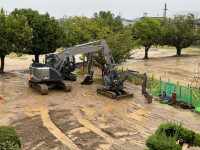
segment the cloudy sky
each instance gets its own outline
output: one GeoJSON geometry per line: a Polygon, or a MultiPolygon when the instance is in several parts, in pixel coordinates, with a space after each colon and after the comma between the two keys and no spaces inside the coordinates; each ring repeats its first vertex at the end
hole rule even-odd
{"type": "Polygon", "coordinates": [[[64,15],[68,16],[72,16],[76,15],[80,16],[82,15],[90,17],[92,16],[94,12],[100,12],[98,11],[103,10],[105,11],[109,10],[116,15],[120,15],[125,18],[132,19],[134,18],[143,16],[143,13],[148,13],[148,16],[162,16],[165,2],[167,4],[167,8],[169,9],[167,13],[169,15],[174,13],[178,11],[184,11],[182,10],[191,11],[189,10],[196,11],[200,11],[200,0],[0,0],[0,7],[2,7],[6,10],[10,12],[11,11],[15,8],[31,8],[37,10],[41,13],[43,13],[47,12],[52,16],[56,18],[60,18],[64,16],[64,15]]]}

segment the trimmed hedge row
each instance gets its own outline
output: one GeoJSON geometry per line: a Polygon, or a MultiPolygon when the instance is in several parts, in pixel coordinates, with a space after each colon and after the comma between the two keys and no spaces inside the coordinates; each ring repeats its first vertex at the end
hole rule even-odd
{"type": "Polygon", "coordinates": [[[161,124],[153,135],[149,136],[147,140],[146,141],[146,146],[152,150],[181,150],[182,148],[183,143],[185,143],[189,145],[190,146],[196,146],[200,147],[200,135],[199,133],[195,133],[194,131],[183,128],[181,124],[177,124],[169,122],[170,123],[167,123],[161,124]],[[179,141],[179,144],[177,144],[177,141],[179,141]]]}
{"type": "Polygon", "coordinates": [[[20,138],[16,131],[10,126],[0,126],[0,150],[19,150],[21,149],[21,145],[20,138]]]}

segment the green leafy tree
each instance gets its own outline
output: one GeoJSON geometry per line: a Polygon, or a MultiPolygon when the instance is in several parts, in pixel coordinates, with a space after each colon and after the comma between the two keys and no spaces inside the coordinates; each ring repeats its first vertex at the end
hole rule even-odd
{"type": "MultiPolygon", "coordinates": [[[[133,46],[132,38],[130,29],[123,29],[122,21],[121,20],[120,16],[115,17],[109,10],[108,12],[102,11],[98,12],[100,13],[95,13],[93,17],[89,19],[85,17],[76,17],[78,16],[68,18],[63,24],[65,29],[67,32],[67,38],[68,42],[72,45],[84,43],[100,39],[106,39],[107,42],[116,63],[120,63],[130,58],[131,58],[131,56],[130,52],[133,46]]],[[[101,68],[102,68],[105,63],[104,58],[101,52],[99,52],[94,54],[94,58],[99,64],[101,68]]]]}
{"type": "Polygon", "coordinates": [[[97,23],[99,28],[102,29],[107,26],[114,32],[118,32],[123,30],[123,26],[122,21],[120,16],[114,17],[116,16],[109,11],[105,12],[107,11],[101,11],[98,13],[94,13],[94,16],[92,18],[93,21],[97,23]]]}
{"type": "Polygon", "coordinates": [[[97,27],[97,23],[83,16],[84,17],[80,17],[76,16],[75,17],[71,17],[67,19],[63,22],[63,25],[67,33],[67,38],[66,36],[67,42],[68,44],[73,45],[84,43],[91,41],[98,38],[98,35],[97,35],[100,31],[101,30],[97,27]]]}
{"type": "Polygon", "coordinates": [[[148,59],[148,54],[149,48],[153,45],[157,45],[159,43],[161,28],[161,23],[158,19],[150,18],[152,17],[147,17],[145,18],[144,18],[140,21],[136,22],[133,26],[132,31],[133,39],[140,45],[144,46],[145,48],[145,54],[144,59],[148,59]]]}
{"type": "Polygon", "coordinates": [[[19,53],[22,53],[26,50],[28,43],[29,45],[32,38],[32,29],[29,27],[25,16],[17,16],[15,19],[14,17],[11,13],[7,16],[6,17],[5,12],[2,7],[0,14],[0,46],[1,67],[0,72],[4,72],[4,66],[5,56],[9,54],[10,54],[11,51],[19,53]]]}
{"type": "Polygon", "coordinates": [[[196,21],[193,14],[190,14],[186,15],[179,15],[174,17],[174,19],[169,19],[164,22],[163,27],[164,33],[165,33],[163,38],[164,44],[176,47],[177,51],[177,55],[181,55],[181,50],[188,47],[192,44],[193,44],[196,39],[196,30],[195,23],[196,21]]]}
{"type": "Polygon", "coordinates": [[[32,42],[29,46],[29,49],[26,53],[35,55],[35,61],[38,62],[39,62],[39,55],[43,54],[52,53],[56,51],[56,49],[62,46],[67,44],[65,40],[66,40],[66,34],[64,30],[59,24],[53,17],[50,17],[48,13],[41,15],[38,11],[30,9],[15,9],[12,13],[15,17],[18,16],[22,16],[22,15],[26,16],[28,21],[28,25],[32,28],[33,32],[33,37],[32,42]]]}
{"type": "MultiPolygon", "coordinates": [[[[126,61],[127,59],[131,59],[131,51],[134,45],[133,44],[132,36],[131,34],[131,30],[127,29],[122,32],[120,32],[109,34],[105,34],[104,40],[105,38],[107,42],[107,43],[112,55],[115,62],[115,63],[119,63],[119,64],[126,61]]],[[[95,59],[98,63],[101,69],[103,69],[105,62],[104,58],[101,52],[97,52],[99,53],[95,53],[94,56],[95,59]]]]}
{"type": "Polygon", "coordinates": [[[196,42],[199,46],[200,44],[200,27],[198,25],[197,30],[197,40],[196,42]]]}

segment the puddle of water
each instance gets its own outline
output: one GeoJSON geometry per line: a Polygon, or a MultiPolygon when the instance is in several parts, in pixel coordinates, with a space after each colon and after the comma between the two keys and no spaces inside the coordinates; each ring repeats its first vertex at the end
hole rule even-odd
{"type": "Polygon", "coordinates": [[[129,63],[130,63],[142,61],[143,60],[131,59],[126,61],[129,63]]]}

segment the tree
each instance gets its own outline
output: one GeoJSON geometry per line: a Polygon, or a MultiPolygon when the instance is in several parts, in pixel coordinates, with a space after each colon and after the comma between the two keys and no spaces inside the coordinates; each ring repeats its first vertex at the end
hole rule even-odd
{"type": "Polygon", "coordinates": [[[167,45],[176,47],[177,51],[177,55],[181,55],[181,50],[190,46],[195,41],[196,37],[195,28],[196,30],[195,23],[196,22],[193,14],[189,14],[187,15],[179,15],[174,17],[174,19],[169,19],[164,22],[163,27],[164,31],[164,35],[163,39],[165,44],[167,45]]]}
{"type": "Polygon", "coordinates": [[[97,23],[99,28],[101,29],[107,26],[114,32],[118,32],[123,30],[123,26],[122,21],[120,16],[114,17],[116,16],[109,11],[105,12],[106,11],[101,11],[98,13],[94,13],[94,16],[92,18],[93,21],[97,23]]]}
{"type": "Polygon", "coordinates": [[[144,18],[140,21],[136,22],[133,26],[132,31],[133,39],[137,41],[137,43],[145,47],[145,54],[144,59],[148,59],[148,52],[150,47],[155,44],[157,45],[159,43],[161,27],[161,24],[159,20],[149,17],[145,17],[147,18],[144,18]]]}
{"type": "Polygon", "coordinates": [[[28,23],[28,25],[32,28],[33,32],[33,37],[32,42],[29,46],[29,49],[26,53],[35,55],[35,61],[38,62],[39,62],[39,55],[43,54],[52,53],[56,51],[56,49],[66,44],[67,44],[65,40],[66,38],[66,34],[64,30],[59,24],[53,17],[50,17],[48,13],[41,15],[38,11],[30,9],[15,9],[12,13],[15,17],[19,15],[19,16],[23,15],[27,17],[28,23]]]}
{"type": "MultiPolygon", "coordinates": [[[[121,20],[120,16],[115,17],[110,11],[107,12],[101,11],[99,13],[95,13],[93,17],[89,19],[85,17],[79,17],[77,16],[68,18],[63,24],[67,32],[67,36],[68,42],[72,45],[79,44],[91,41],[102,39],[106,39],[107,42],[116,63],[120,63],[130,58],[131,56],[130,52],[133,46],[132,38],[130,29],[123,29],[122,21],[121,20]]],[[[101,52],[98,52],[94,54],[94,58],[99,64],[101,68],[102,68],[105,63],[101,52]]]]}
{"type": "Polygon", "coordinates": [[[2,8],[0,14],[0,46],[1,67],[0,72],[4,72],[4,66],[5,56],[9,54],[12,51],[19,53],[21,53],[25,50],[26,50],[28,44],[29,44],[32,37],[32,32],[31,27],[30,29],[26,20],[26,17],[22,16],[17,16],[15,19],[14,17],[11,13],[7,16],[6,17],[5,12],[2,8]]]}
{"type": "MultiPolygon", "coordinates": [[[[107,43],[112,55],[115,62],[115,63],[119,63],[119,64],[126,61],[127,59],[131,59],[131,51],[134,45],[132,38],[131,32],[133,32],[129,29],[125,29],[123,32],[119,32],[110,34],[105,34],[104,37],[105,35],[104,39],[106,39],[107,43]]],[[[104,58],[102,54],[102,52],[97,52],[99,53],[95,53],[94,56],[95,59],[98,63],[101,69],[103,69],[105,62],[104,58]]]]}
{"type": "Polygon", "coordinates": [[[198,27],[197,30],[197,44],[200,44],[200,27],[198,27]]]}
{"type": "Polygon", "coordinates": [[[76,17],[71,17],[67,19],[63,22],[63,25],[67,33],[67,40],[70,45],[74,45],[88,42],[98,38],[98,35],[97,35],[100,31],[101,30],[97,27],[97,23],[91,20],[92,19],[87,19],[87,18],[83,16],[82,17],[74,16],[76,17]]]}

